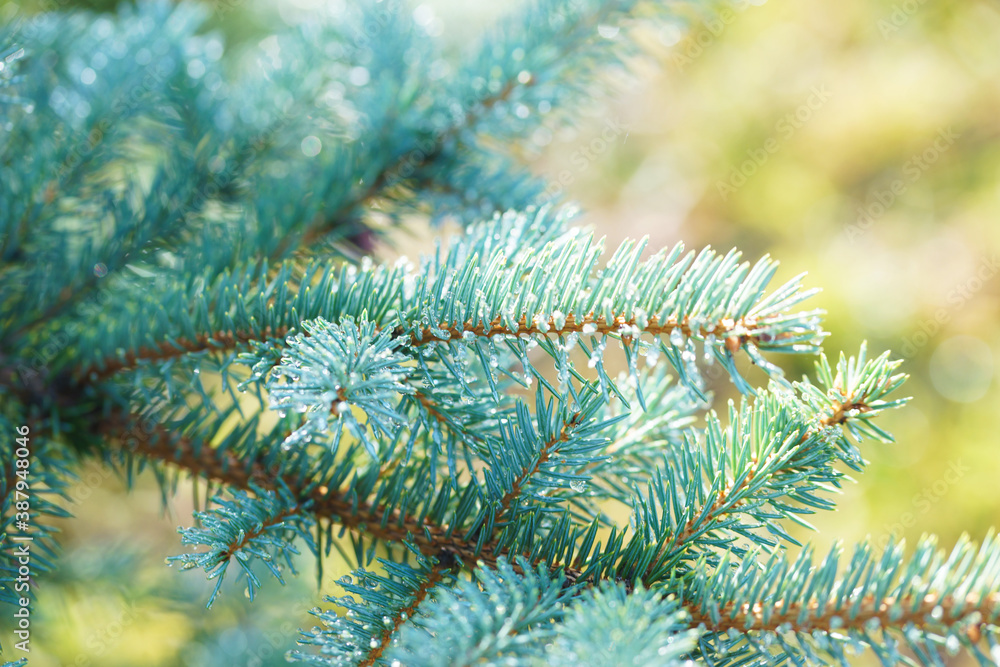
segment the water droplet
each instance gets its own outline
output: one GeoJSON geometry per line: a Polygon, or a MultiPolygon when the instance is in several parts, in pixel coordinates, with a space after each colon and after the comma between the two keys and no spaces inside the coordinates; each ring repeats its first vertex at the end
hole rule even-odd
{"type": "Polygon", "coordinates": [[[558,330],[564,329],[566,321],[566,315],[559,310],[555,310],[552,314],[552,323],[554,328],[558,330]]]}
{"type": "Polygon", "coordinates": [[[569,485],[572,490],[578,493],[583,493],[587,486],[587,481],[582,479],[577,479],[571,481],[569,485]]]}
{"type": "Polygon", "coordinates": [[[98,263],[94,264],[93,272],[96,277],[101,278],[108,274],[108,270],[107,266],[103,263],[98,263]]]}
{"type": "Polygon", "coordinates": [[[649,346],[645,353],[645,362],[647,367],[652,368],[656,366],[660,352],[659,346],[655,344],[649,346]]]}

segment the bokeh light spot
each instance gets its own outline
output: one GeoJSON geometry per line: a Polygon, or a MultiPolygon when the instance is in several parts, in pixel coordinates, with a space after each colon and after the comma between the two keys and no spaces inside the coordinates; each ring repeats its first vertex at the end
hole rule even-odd
{"type": "Polygon", "coordinates": [[[993,380],[994,366],[992,351],[986,343],[978,338],[966,335],[958,335],[942,342],[933,353],[929,365],[931,381],[939,394],[951,401],[967,403],[973,402],[983,397],[988,391],[993,380]]]}

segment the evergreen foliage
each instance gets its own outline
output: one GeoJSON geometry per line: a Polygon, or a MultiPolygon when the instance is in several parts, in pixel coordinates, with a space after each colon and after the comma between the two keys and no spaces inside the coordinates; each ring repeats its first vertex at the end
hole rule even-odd
{"type": "Polygon", "coordinates": [[[788,556],[789,525],[835,505],[832,495],[864,462],[867,441],[892,441],[877,418],[902,404],[900,362],[861,350],[831,363],[822,352],[821,312],[807,307],[802,275],[774,287],[775,261],[677,246],[647,254],[644,241],[628,241],[607,253],[602,240],[574,224],[574,210],[545,200],[543,183],[521,166],[535,129],[569,122],[608,72],[639,52],[626,30],[700,8],[623,0],[532,0],[458,61],[448,58],[395,1],[349,3],[337,20],[280,34],[271,57],[224,58],[219,38],[200,29],[207,12],[196,4],[140,3],[111,17],[62,12],[24,19],[0,30],[3,129],[0,201],[0,430],[3,434],[1,602],[18,607],[16,535],[32,535],[32,578],[58,568],[55,519],[68,516],[67,491],[80,460],[98,459],[130,481],[151,470],[168,500],[182,477],[208,481],[191,526],[179,529],[186,552],[169,560],[215,580],[210,606],[229,575],[254,598],[265,576],[283,581],[301,550],[318,558],[342,549],[356,567],[302,637],[289,659],[318,665],[557,664],[843,664],[867,648],[884,663],[938,664],[962,649],[986,666],[1000,661],[1000,544],[994,535],[941,552],[930,537],[911,550],[856,545],[845,568],[839,547],[823,560],[788,556]],[[370,258],[379,235],[417,213],[463,226],[427,257],[384,264],[370,258]],[[789,353],[816,357],[814,377],[790,382],[775,359],[789,353]],[[729,376],[742,396],[715,412],[707,376],[729,376]],[[620,506],[632,510],[627,526],[612,518],[620,506]],[[18,491],[31,495],[25,522],[18,491]]]}

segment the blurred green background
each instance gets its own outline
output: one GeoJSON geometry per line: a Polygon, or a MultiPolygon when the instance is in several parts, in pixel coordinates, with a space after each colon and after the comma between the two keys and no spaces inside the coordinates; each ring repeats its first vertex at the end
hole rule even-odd
{"type": "MultiPolygon", "coordinates": [[[[807,536],[822,551],[838,540],[913,538],[932,531],[948,546],[964,532],[979,540],[1000,520],[1000,388],[994,377],[1000,358],[1000,69],[1000,5],[994,2],[773,0],[715,13],[692,25],[669,25],[640,34],[653,56],[635,63],[633,78],[615,82],[617,93],[586,110],[575,128],[533,135],[543,154],[534,164],[585,209],[584,221],[608,236],[608,246],[626,237],[649,235],[653,249],[682,240],[689,246],[739,247],[751,261],[767,252],[782,261],[781,279],[808,270],[807,284],[824,289],[812,304],[827,310],[828,353],[854,352],[865,338],[874,353],[887,349],[904,358],[912,404],[881,422],[898,437],[895,445],[866,444],[864,451],[871,464],[858,483],[845,488],[837,511],[814,517],[818,532],[807,536]]],[[[199,573],[179,574],[163,565],[163,557],[182,551],[175,527],[190,524],[190,499],[182,492],[171,504],[172,516],[161,516],[159,493],[150,479],[126,497],[119,482],[97,467],[88,470],[76,491],[78,521],[67,523],[63,573],[43,583],[31,665],[282,665],[297,627],[310,627],[308,608],[322,603],[309,557],[289,586],[266,585],[260,603],[249,605],[233,581],[212,610],[202,609],[209,588],[199,573]]],[[[220,5],[212,26],[250,49],[269,26],[302,18],[320,4],[298,0],[274,8],[251,1],[220,5]]],[[[413,7],[457,46],[508,7],[438,0],[413,7]]],[[[401,237],[392,251],[414,256],[428,246],[431,233],[422,230],[417,239],[401,237]]],[[[337,594],[338,560],[327,563],[323,591],[337,594]]],[[[800,359],[787,364],[796,376],[809,369],[800,359]]]]}

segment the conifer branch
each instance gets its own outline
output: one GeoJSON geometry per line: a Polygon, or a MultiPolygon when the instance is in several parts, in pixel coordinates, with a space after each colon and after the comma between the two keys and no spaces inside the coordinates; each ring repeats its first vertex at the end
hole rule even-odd
{"type": "MultiPolygon", "coordinates": [[[[766,256],[754,266],[740,262],[736,251],[722,256],[710,251],[684,256],[681,245],[638,263],[645,241],[622,243],[604,269],[596,268],[601,251],[590,237],[570,232],[545,244],[536,252],[510,258],[481,225],[453,243],[446,258],[425,258],[419,274],[383,267],[325,272],[320,281],[311,280],[320,265],[307,268],[296,296],[290,293],[291,270],[286,267],[272,280],[227,277],[212,289],[214,299],[199,293],[201,303],[185,322],[184,330],[203,330],[193,336],[170,335],[155,346],[115,345],[111,354],[90,364],[78,377],[107,378],[147,359],[159,361],[207,350],[226,352],[249,343],[273,342],[294,330],[301,331],[303,321],[321,318],[333,323],[366,316],[376,327],[410,349],[447,341],[470,343],[478,339],[491,344],[498,337],[550,340],[545,348],[563,368],[569,363],[564,353],[576,343],[554,344],[551,339],[618,337],[632,357],[638,353],[640,336],[670,337],[664,352],[686,385],[698,386],[697,371],[688,359],[695,340],[704,341],[705,351],[717,357],[743,391],[752,391],[732,364],[732,354],[742,348],[768,372],[778,372],[758,351],[813,352],[822,336],[816,312],[787,312],[814,292],[801,289],[799,276],[766,297],[764,291],[777,266],[766,256]],[[459,292],[448,288],[461,278],[470,282],[459,292]],[[247,296],[235,299],[237,285],[247,296]],[[555,287],[561,279],[569,282],[565,289],[555,287]],[[280,284],[282,291],[276,296],[272,288],[280,284]]],[[[549,212],[543,208],[526,217],[502,222],[511,233],[539,234],[549,212]]],[[[609,382],[602,365],[597,364],[603,386],[609,382]]],[[[98,348],[111,348],[111,341],[96,340],[98,348]]]]}
{"type": "MultiPolygon", "coordinates": [[[[699,538],[721,528],[747,507],[763,498],[772,499],[777,495],[795,496],[795,488],[771,489],[766,486],[772,479],[790,476],[809,479],[813,475],[811,492],[821,480],[837,484],[839,473],[828,469],[830,461],[836,457],[858,470],[862,461],[847,438],[849,432],[859,441],[864,434],[887,442],[892,436],[871,424],[871,419],[884,410],[902,405],[907,399],[887,400],[888,395],[902,384],[906,376],[893,374],[900,361],[890,361],[885,354],[876,359],[868,359],[864,344],[857,358],[841,356],[835,376],[824,355],[816,363],[819,387],[805,379],[797,385],[800,400],[813,412],[800,415],[783,407],[780,395],[759,397],[762,419],[780,411],[787,422],[785,428],[762,434],[744,430],[744,436],[752,440],[748,443],[729,442],[727,447],[748,446],[745,462],[731,471],[729,479],[723,486],[712,480],[714,490],[702,505],[692,504],[685,508],[688,520],[661,536],[659,548],[642,575],[645,582],[659,573],[666,561],[674,561],[693,546],[699,538]],[[772,442],[752,442],[758,438],[785,439],[796,433],[794,441],[777,446],[772,442]]],[[[754,414],[743,409],[740,413],[730,410],[730,421],[753,422],[754,414]]],[[[725,469],[724,459],[730,455],[724,446],[714,455],[720,460],[712,466],[719,471],[725,469]]],[[[785,515],[791,517],[792,507],[785,502],[785,515]]],[[[769,521],[772,531],[777,530],[772,517],[769,521]]],[[[697,472],[696,485],[705,473],[697,472]]],[[[774,534],[790,539],[787,533],[779,532],[774,534]]]]}
{"type": "MultiPolygon", "coordinates": [[[[218,39],[203,34],[204,8],[153,1],[107,19],[56,11],[21,34],[29,56],[11,73],[18,52],[0,46],[0,113],[10,130],[0,140],[0,282],[0,433],[31,431],[0,466],[0,603],[25,606],[10,583],[53,569],[55,529],[80,452],[96,456],[127,478],[150,467],[165,498],[183,475],[195,484],[194,524],[178,529],[190,552],[167,560],[216,580],[210,606],[229,571],[243,575],[252,600],[265,567],[280,583],[303,546],[319,560],[346,535],[358,562],[328,611],[310,611],[322,625],[300,632],[299,643],[319,650],[288,655],[323,667],[497,663],[572,666],[585,663],[753,665],[847,663],[846,654],[868,645],[885,666],[899,663],[901,647],[929,666],[964,648],[984,666],[1000,657],[1000,541],[991,533],[977,549],[964,537],[949,556],[925,539],[912,557],[862,543],[842,570],[839,549],[814,566],[809,549],[793,560],[781,544],[798,544],[787,524],[836,506],[830,495],[863,466],[861,440],[891,440],[876,417],[906,401],[890,396],[906,378],[886,356],[841,358],[834,369],[822,354],[821,311],[801,307],[812,294],[801,274],[775,287],[778,264],[767,255],[749,263],[739,251],[687,250],[680,244],[648,254],[645,238],[609,248],[595,233],[568,225],[572,210],[541,202],[545,185],[522,166],[547,133],[602,88],[600,73],[626,66],[646,40],[626,34],[635,18],[685,19],[685,4],[635,0],[532,0],[456,62],[403,0],[351,3],[325,23],[278,34],[257,66],[222,62],[218,39]],[[341,237],[367,251],[373,216],[401,223],[413,213],[460,222],[462,230],[413,263],[336,255],[341,237]],[[787,382],[771,353],[818,354],[816,381],[787,382]],[[722,416],[709,410],[713,363],[739,391],[722,416]],[[30,528],[32,559],[26,575],[4,537],[30,528]],[[770,380],[757,387],[740,371],[737,354],[745,354],[770,380]],[[623,352],[624,370],[611,378],[605,352],[623,352]],[[629,524],[613,520],[610,501],[633,508],[629,524]],[[218,493],[201,503],[197,497],[201,477],[218,493]],[[382,548],[377,571],[365,570],[382,548]]],[[[626,128],[610,123],[600,145],[610,145],[626,128]]]]}
{"type": "Polygon", "coordinates": [[[183,544],[208,547],[200,551],[190,552],[168,558],[168,562],[180,561],[183,569],[202,568],[210,579],[216,579],[216,584],[207,604],[212,605],[220,590],[227,571],[234,561],[246,576],[246,588],[248,596],[252,601],[261,582],[251,565],[256,562],[262,562],[275,578],[284,584],[279,558],[295,573],[295,568],[291,556],[298,553],[294,541],[298,538],[305,538],[314,554],[319,551],[312,541],[311,530],[315,523],[311,515],[303,511],[286,487],[279,486],[276,491],[263,490],[253,485],[249,492],[230,487],[212,499],[214,507],[207,504],[204,510],[196,512],[197,526],[180,528],[183,544]]]}
{"type": "Polygon", "coordinates": [[[662,592],[638,588],[631,590],[619,583],[603,582],[598,586],[589,587],[573,601],[555,632],[555,637],[546,643],[545,664],[554,667],[577,667],[581,665],[660,665],[666,667],[682,667],[696,647],[700,632],[690,627],[689,617],[675,596],[664,596],[662,592]]]}
{"type": "Polygon", "coordinates": [[[478,432],[468,421],[462,421],[461,416],[453,413],[448,407],[446,401],[436,400],[429,394],[427,387],[417,387],[411,395],[418,406],[418,410],[426,414],[430,419],[434,423],[454,437],[456,443],[468,448],[473,446],[478,447],[482,446],[484,441],[482,433],[478,432]]]}
{"type": "Polygon", "coordinates": [[[115,255],[106,259],[104,273],[98,276],[93,269],[86,274],[81,281],[60,291],[55,301],[46,306],[40,313],[5,332],[0,340],[0,348],[11,347],[30,332],[65,315],[75,306],[101,288],[103,276],[108,272],[116,272],[125,267],[130,255],[138,252],[143,245],[166,245],[180,237],[187,228],[184,222],[188,218],[187,209],[196,198],[196,192],[191,190],[188,201],[179,204],[177,210],[164,211],[159,220],[142,220],[142,226],[135,229],[123,248],[116,248],[115,255]],[[163,231],[155,235],[138,236],[141,229],[163,231]]]}
{"type": "Polygon", "coordinates": [[[563,424],[558,433],[544,443],[532,464],[523,468],[510,487],[503,495],[499,501],[499,505],[495,513],[493,523],[500,524],[510,509],[512,504],[521,496],[524,487],[533,476],[538,473],[540,469],[558,450],[560,444],[569,441],[571,432],[582,420],[583,414],[575,411],[563,424]]]}
{"type": "Polygon", "coordinates": [[[428,596],[430,590],[442,582],[444,570],[436,565],[421,582],[413,594],[413,598],[408,604],[393,615],[391,621],[393,625],[382,630],[380,640],[377,646],[373,647],[362,661],[358,663],[358,667],[370,667],[376,664],[379,659],[390,645],[393,636],[407,620],[415,615],[420,605],[428,596]]]}
{"type": "Polygon", "coordinates": [[[265,534],[269,529],[280,525],[287,519],[295,515],[299,507],[293,506],[276,513],[250,530],[241,533],[236,541],[233,542],[218,554],[218,561],[229,560],[235,554],[247,546],[255,539],[265,534]]]}
{"type": "MultiPolygon", "coordinates": [[[[253,463],[248,470],[246,461],[230,452],[221,452],[206,444],[198,446],[186,438],[178,438],[172,445],[170,435],[157,426],[151,438],[140,440],[130,440],[129,451],[163,464],[175,466],[194,476],[200,476],[239,489],[251,491],[255,485],[263,489],[274,490],[278,488],[277,480],[260,463],[253,463]]],[[[356,530],[366,527],[373,536],[390,541],[403,541],[409,531],[415,535],[422,533],[421,526],[412,520],[402,522],[408,530],[402,531],[393,526],[379,527],[381,519],[376,508],[365,504],[352,508],[352,503],[323,485],[310,491],[287,480],[279,478],[316,515],[342,523],[348,528],[356,530]]],[[[114,428],[106,428],[104,434],[113,439],[117,437],[114,428]]],[[[287,510],[286,514],[302,509],[301,504],[287,510]]],[[[122,432],[135,432],[130,427],[125,426],[122,432]]]]}
{"type": "MultiPolygon", "coordinates": [[[[697,336],[701,337],[714,336],[724,341],[727,349],[734,352],[749,342],[770,342],[793,336],[789,333],[770,334],[766,331],[755,332],[769,327],[769,323],[752,317],[741,318],[737,321],[727,318],[710,325],[702,325],[692,329],[688,316],[678,321],[676,317],[671,317],[661,324],[655,315],[640,319],[632,315],[621,314],[609,319],[591,312],[582,317],[569,312],[563,317],[534,318],[530,324],[522,316],[513,327],[505,323],[501,317],[496,317],[489,325],[477,324],[471,320],[461,324],[441,322],[437,330],[446,332],[451,340],[462,340],[470,334],[484,339],[496,335],[516,336],[529,335],[559,336],[574,333],[580,334],[620,336],[628,340],[645,333],[654,336],[669,335],[676,330],[681,332],[685,337],[697,336]]],[[[411,334],[409,344],[415,347],[442,340],[429,327],[411,334]]],[[[402,330],[396,330],[402,336],[402,330]]]]}
{"type": "MultiPolygon", "coordinates": [[[[747,494],[761,469],[769,476],[795,472],[797,467],[791,458],[788,465],[770,469],[770,464],[775,457],[773,453],[763,461],[759,461],[756,454],[751,454],[749,469],[739,484],[729,483],[718,493],[714,502],[709,508],[691,512],[691,517],[673,536],[665,540],[646,572],[645,577],[651,576],[668,551],[684,549],[684,545],[692,538],[712,530],[727,516],[749,502],[747,494]]],[[[852,402],[849,409],[844,404],[837,402],[830,413],[819,420],[819,426],[805,432],[795,446],[800,446],[816,436],[821,429],[833,424],[843,424],[847,419],[846,415],[849,410],[857,410],[864,413],[870,410],[863,398],[852,402]]]]}
{"type": "Polygon", "coordinates": [[[531,636],[540,629],[549,637],[551,624],[562,616],[565,606],[577,592],[573,586],[565,586],[563,578],[544,567],[533,568],[526,560],[500,558],[495,567],[477,567],[471,580],[459,579],[451,586],[438,586],[433,597],[422,605],[419,623],[408,624],[401,629],[398,640],[385,657],[387,661],[396,660],[401,664],[426,666],[441,665],[443,655],[454,665],[472,665],[486,663],[493,656],[503,656],[515,664],[521,664],[537,650],[531,636]],[[430,636],[437,641],[428,642],[430,636]]]}
{"type": "MultiPolygon", "coordinates": [[[[648,317],[646,325],[640,326],[635,316],[618,315],[609,321],[603,316],[591,313],[578,318],[570,312],[563,318],[550,317],[540,320],[536,317],[530,325],[523,316],[514,327],[510,327],[498,316],[488,326],[470,321],[461,324],[441,323],[437,329],[447,332],[450,340],[463,340],[467,333],[484,339],[497,335],[519,336],[524,335],[565,335],[573,333],[619,336],[623,330],[631,332],[623,336],[627,339],[639,334],[668,335],[677,329],[686,336],[714,336],[724,341],[727,349],[734,352],[748,343],[766,343],[790,337],[794,334],[773,334],[755,330],[768,328],[769,323],[752,318],[724,319],[710,326],[704,325],[692,330],[687,316],[679,322],[673,317],[661,324],[655,315],[648,317]]],[[[253,341],[280,339],[288,334],[289,327],[269,328],[257,332],[237,330],[198,335],[194,340],[181,337],[162,342],[154,347],[147,346],[127,351],[122,357],[112,358],[82,370],[78,375],[96,382],[108,379],[119,372],[132,369],[142,362],[164,361],[186,355],[205,351],[226,352],[253,341]]],[[[403,339],[409,346],[417,347],[442,340],[426,327],[409,334],[399,326],[393,329],[394,337],[403,339]]]]}
{"type": "Polygon", "coordinates": [[[910,625],[922,628],[932,614],[949,619],[959,619],[978,615],[964,627],[967,637],[977,642],[981,636],[980,629],[989,622],[985,619],[996,618],[1000,605],[1000,591],[988,594],[969,594],[961,599],[933,594],[903,596],[899,599],[888,597],[876,603],[873,594],[859,600],[848,598],[838,607],[821,606],[815,602],[785,605],[780,599],[771,606],[745,604],[740,606],[728,605],[718,609],[718,616],[695,609],[690,609],[693,627],[703,624],[710,633],[725,633],[732,629],[742,633],[747,631],[811,633],[815,630],[826,632],[834,631],[865,630],[876,622],[878,627],[886,629],[902,629],[910,625]]]}
{"type": "MultiPolygon", "coordinates": [[[[415,153],[421,156],[414,169],[423,168],[439,155],[443,146],[456,138],[464,129],[475,125],[482,113],[507,100],[516,86],[516,81],[510,81],[497,93],[488,96],[481,101],[480,113],[468,113],[463,119],[464,123],[453,125],[446,130],[433,136],[429,150],[422,150],[428,146],[424,145],[420,151],[408,151],[399,155],[390,163],[382,168],[367,188],[354,197],[345,202],[321,224],[310,226],[302,236],[298,247],[305,248],[314,245],[325,236],[339,227],[349,224],[359,209],[369,205],[381,195],[386,188],[395,184],[399,171],[411,161],[415,153]]],[[[270,262],[276,262],[288,255],[290,236],[286,236],[270,256],[270,262]]],[[[531,82],[519,85],[530,86],[531,82]]]]}
{"type": "Polygon", "coordinates": [[[845,571],[838,575],[839,546],[820,562],[814,564],[809,549],[792,561],[785,553],[775,553],[762,563],[753,554],[734,564],[724,559],[718,568],[695,568],[679,592],[695,623],[708,631],[701,648],[708,658],[714,653],[733,661],[766,655],[776,642],[786,652],[814,657],[821,651],[842,662],[845,646],[868,646],[885,665],[901,661],[893,635],[907,643],[923,663],[939,664],[936,646],[955,653],[962,645],[981,658],[977,644],[986,636],[994,647],[1000,631],[1000,562],[997,536],[991,532],[978,547],[964,535],[949,553],[937,548],[934,538],[922,538],[911,557],[904,558],[901,544],[892,544],[878,556],[868,542],[856,546],[845,571]]]}
{"type": "MultiPolygon", "coordinates": [[[[295,479],[256,462],[182,436],[173,438],[163,426],[141,427],[142,417],[117,415],[106,421],[101,433],[125,455],[137,455],[164,465],[175,467],[194,477],[202,477],[233,488],[253,493],[257,488],[275,492],[285,487],[298,502],[288,507],[283,516],[304,512],[335,523],[357,533],[393,544],[410,543],[423,554],[458,559],[471,569],[481,565],[493,567],[499,558],[510,552],[492,539],[484,539],[479,549],[475,539],[467,539],[449,527],[403,514],[396,510],[386,513],[384,509],[370,503],[349,498],[338,490],[309,479],[295,479]]],[[[561,567],[568,582],[580,580],[581,571],[573,567],[561,567]]],[[[532,470],[526,470],[521,474],[522,486],[530,477],[532,470]]],[[[505,495],[510,505],[515,501],[515,493],[505,495]]],[[[498,520],[507,512],[501,508],[495,513],[498,520]]]]}
{"type": "Polygon", "coordinates": [[[477,558],[489,564],[495,563],[496,556],[486,549],[478,554],[474,544],[452,535],[447,527],[421,521],[394,511],[387,516],[380,508],[365,502],[356,502],[342,495],[338,490],[310,480],[299,481],[279,476],[258,462],[247,462],[229,451],[221,451],[206,444],[198,444],[185,437],[173,438],[161,425],[154,426],[148,434],[137,426],[142,419],[134,415],[133,421],[120,417],[106,421],[102,433],[125,454],[136,454],[164,465],[174,466],[193,476],[203,477],[239,489],[253,493],[254,487],[274,491],[285,485],[299,502],[287,512],[306,512],[341,525],[350,530],[395,544],[410,542],[427,554],[448,553],[469,563],[475,563],[477,558]],[[127,434],[128,440],[120,439],[127,434]]]}
{"type": "Polygon", "coordinates": [[[424,391],[416,390],[412,395],[414,399],[418,402],[429,415],[442,425],[449,428],[455,428],[453,422],[444,414],[439,409],[440,406],[431,399],[424,391]]]}
{"type": "Polygon", "coordinates": [[[143,363],[167,361],[187,355],[208,351],[226,352],[236,349],[239,345],[259,341],[284,338],[288,332],[288,326],[272,330],[268,326],[258,332],[244,331],[225,331],[212,334],[201,334],[193,338],[178,337],[167,341],[163,341],[155,346],[144,346],[134,350],[128,350],[122,356],[109,358],[98,363],[84,368],[77,373],[78,380],[96,383],[107,381],[120,372],[134,369],[143,363]]]}

